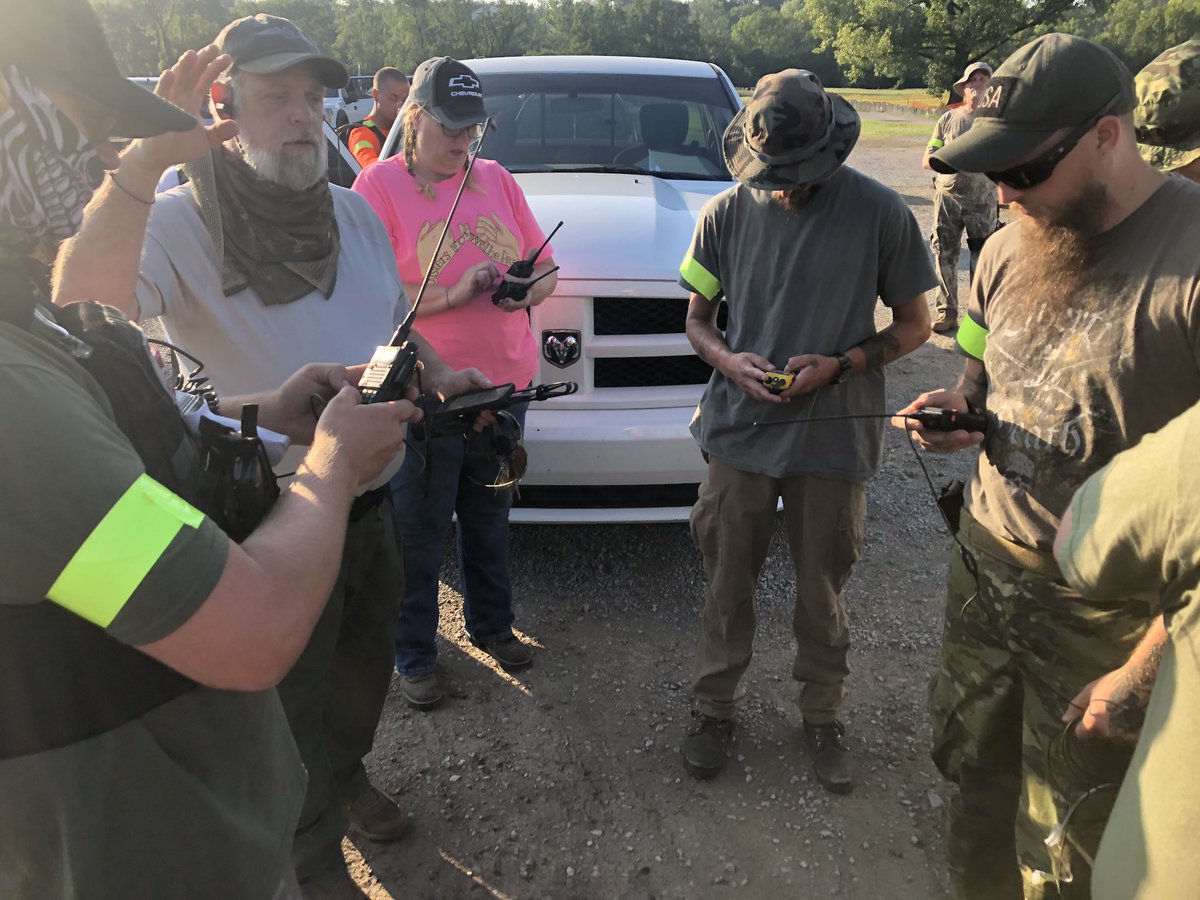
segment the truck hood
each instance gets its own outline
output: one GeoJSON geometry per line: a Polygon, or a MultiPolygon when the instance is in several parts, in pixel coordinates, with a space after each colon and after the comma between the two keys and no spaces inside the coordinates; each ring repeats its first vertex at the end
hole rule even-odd
{"type": "Polygon", "coordinates": [[[733,182],[668,180],[646,175],[603,173],[535,173],[515,174],[539,223],[547,235],[560,219],[565,224],[551,242],[556,263],[561,266],[560,280],[590,280],[605,279],[675,281],[678,277],[678,267],[689,246],[700,209],[708,199],[730,186],[733,182]]]}

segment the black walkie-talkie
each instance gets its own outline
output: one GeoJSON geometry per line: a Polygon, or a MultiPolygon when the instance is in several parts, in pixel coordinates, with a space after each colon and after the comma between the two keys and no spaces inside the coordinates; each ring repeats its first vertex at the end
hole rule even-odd
{"type": "Polygon", "coordinates": [[[418,309],[429,283],[434,266],[476,159],[480,151],[490,123],[488,118],[484,123],[483,133],[469,156],[463,179],[450,209],[416,297],[408,314],[395,331],[389,344],[378,347],[358,385],[364,403],[385,402],[402,399],[418,363],[418,351],[409,339],[418,309]]]}
{"type": "MultiPolygon", "coordinates": [[[[498,305],[503,299],[511,299],[518,302],[524,299],[529,288],[534,284],[558,269],[555,267],[532,282],[526,283],[510,281],[506,278],[502,279],[498,287],[492,296],[492,302],[498,305]]],[[[519,259],[510,265],[506,273],[516,278],[526,279],[532,275],[538,258],[553,237],[564,223],[560,221],[552,231],[541,246],[527,259],[519,259]]]]}

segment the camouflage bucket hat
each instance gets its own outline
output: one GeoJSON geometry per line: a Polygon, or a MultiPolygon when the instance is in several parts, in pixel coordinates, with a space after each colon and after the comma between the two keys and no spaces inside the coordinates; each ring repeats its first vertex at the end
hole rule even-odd
{"type": "Polygon", "coordinates": [[[736,115],[725,132],[723,142],[724,157],[729,170],[738,181],[750,188],[768,191],[797,189],[824,180],[845,162],[860,134],[860,118],[848,101],[826,92],[816,75],[806,70],[789,69],[760,79],[750,100],[736,115]]]}
{"type": "Polygon", "coordinates": [[[1133,115],[1141,155],[1159,170],[1169,171],[1185,166],[1200,157],[1200,39],[1193,39],[1165,51],[1138,73],[1134,82],[1138,103],[1133,115]]]}

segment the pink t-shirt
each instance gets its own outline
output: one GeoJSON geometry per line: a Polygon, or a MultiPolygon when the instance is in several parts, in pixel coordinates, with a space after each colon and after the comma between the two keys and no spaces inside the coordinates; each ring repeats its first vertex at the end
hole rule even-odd
{"type": "MultiPolygon", "coordinates": [[[[478,158],[471,173],[475,188],[465,188],[432,273],[427,295],[455,285],[469,267],[491,259],[503,273],[512,263],[538,249],[545,237],[512,175],[494,161],[478,158]]],[[[473,366],[481,370],[496,384],[512,382],[520,389],[531,382],[538,369],[538,349],[525,311],[505,312],[491,302],[492,287],[453,309],[420,316],[416,328],[448,364],[457,369],[473,366]]],[[[461,181],[461,175],[434,185],[434,199],[422,193],[415,178],[408,173],[403,157],[396,156],[366,168],[352,186],[375,209],[389,234],[402,280],[407,284],[420,284],[461,181]]],[[[553,250],[548,245],[539,259],[549,258],[553,250]]]]}

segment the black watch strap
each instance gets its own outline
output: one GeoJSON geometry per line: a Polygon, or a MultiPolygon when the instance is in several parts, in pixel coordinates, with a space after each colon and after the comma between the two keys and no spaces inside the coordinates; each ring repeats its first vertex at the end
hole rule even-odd
{"type": "Polygon", "coordinates": [[[852,372],[852,362],[848,356],[842,353],[837,353],[833,356],[839,365],[838,371],[832,382],[834,384],[841,384],[847,381],[852,372]]]}

